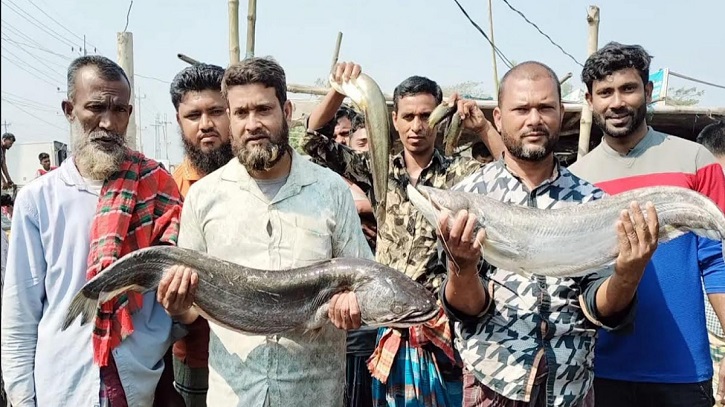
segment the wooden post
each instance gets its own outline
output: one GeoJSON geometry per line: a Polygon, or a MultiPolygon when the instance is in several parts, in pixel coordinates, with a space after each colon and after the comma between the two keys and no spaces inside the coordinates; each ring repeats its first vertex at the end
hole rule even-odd
{"type": "MultiPolygon", "coordinates": [[[[133,37],[132,32],[123,32],[117,33],[117,62],[124,70],[129,80],[131,93],[129,102],[133,105],[135,100],[134,79],[133,43],[133,37]]],[[[136,124],[135,115],[131,113],[126,133],[127,144],[130,149],[136,150],[137,146],[136,129],[136,124]]]]}
{"type": "Polygon", "coordinates": [[[240,57],[239,34],[239,0],[228,0],[229,36],[229,51],[230,65],[238,62],[240,57]]]}
{"type": "Polygon", "coordinates": [[[245,58],[249,58],[254,57],[255,49],[255,37],[256,15],[256,0],[248,0],[248,14],[247,18],[248,22],[247,29],[247,36],[246,51],[245,58]]]}
{"type": "MultiPolygon", "coordinates": [[[[495,90],[496,95],[498,95],[499,83],[498,75],[497,70],[497,61],[495,49],[493,45],[492,45],[491,49],[492,53],[493,71],[495,90]]],[[[491,44],[495,44],[494,37],[494,31],[492,11],[492,0],[488,0],[488,4],[490,32],[489,35],[491,40],[491,44]]]]}
{"type": "Polygon", "coordinates": [[[343,33],[342,32],[338,32],[337,36],[336,45],[334,50],[333,55],[331,66],[330,73],[334,73],[335,66],[338,61],[343,33]]]}
{"type": "MultiPolygon", "coordinates": [[[[585,100],[582,107],[578,145],[578,150],[577,159],[581,158],[589,152],[589,148],[592,122],[592,112],[585,100]]],[[[588,24],[588,51],[587,56],[589,56],[597,51],[598,47],[598,33],[600,20],[598,7],[593,5],[588,8],[587,20],[588,24]]]]}

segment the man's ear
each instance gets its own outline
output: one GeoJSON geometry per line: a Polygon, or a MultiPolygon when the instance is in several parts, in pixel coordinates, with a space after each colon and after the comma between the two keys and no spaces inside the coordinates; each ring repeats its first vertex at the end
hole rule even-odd
{"type": "Polygon", "coordinates": [[[64,114],[68,121],[72,121],[74,119],[73,110],[73,103],[68,100],[63,100],[61,104],[62,110],[64,114]]]}

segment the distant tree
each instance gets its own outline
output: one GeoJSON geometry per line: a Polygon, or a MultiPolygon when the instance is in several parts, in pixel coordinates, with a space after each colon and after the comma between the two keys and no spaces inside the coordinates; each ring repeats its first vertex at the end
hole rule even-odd
{"type": "Polygon", "coordinates": [[[314,81],[314,86],[324,88],[329,87],[329,79],[321,78],[322,77],[318,78],[314,81]]]}
{"type": "Polygon", "coordinates": [[[665,101],[665,105],[676,106],[690,106],[697,105],[704,94],[705,90],[699,90],[695,87],[688,88],[684,87],[679,88],[668,88],[668,94],[665,101]]]}
{"type": "Polygon", "coordinates": [[[568,81],[561,84],[561,95],[564,96],[570,93],[574,90],[574,86],[569,82],[568,81]]]}
{"type": "Polygon", "coordinates": [[[491,95],[485,92],[482,88],[483,82],[466,81],[456,84],[442,87],[443,94],[447,96],[455,92],[458,92],[459,96],[463,98],[477,99],[488,100],[492,100],[491,95]]]}

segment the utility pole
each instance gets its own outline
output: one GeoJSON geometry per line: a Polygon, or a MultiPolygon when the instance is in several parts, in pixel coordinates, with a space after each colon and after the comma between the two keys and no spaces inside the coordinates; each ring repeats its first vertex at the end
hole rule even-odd
{"type": "MultiPolygon", "coordinates": [[[[135,88],[133,50],[133,36],[131,32],[119,32],[117,35],[117,61],[125,72],[129,80],[131,93],[130,98],[132,102],[136,99],[134,90],[135,88]]],[[[138,99],[138,105],[135,107],[139,114],[138,125],[138,143],[136,135],[137,132],[136,121],[134,115],[130,115],[126,136],[127,144],[131,150],[136,150],[138,145],[138,151],[142,151],[141,133],[140,122],[141,118],[140,113],[141,108],[140,103],[140,99],[138,99]]],[[[85,50],[85,35],[84,37],[84,52],[85,50]]]]}
{"type": "Polygon", "coordinates": [[[172,123],[167,120],[167,115],[168,114],[164,113],[164,118],[163,122],[160,123],[163,124],[163,139],[165,155],[167,162],[169,159],[169,151],[168,130],[167,132],[168,124],[172,123]]]}
{"type": "Polygon", "coordinates": [[[154,123],[150,126],[154,127],[154,159],[158,159],[160,155],[159,134],[159,127],[161,127],[160,119],[159,118],[159,114],[157,113],[154,123]]]}
{"type": "Polygon", "coordinates": [[[490,31],[489,35],[491,40],[492,45],[491,50],[492,50],[493,72],[495,89],[495,93],[498,94],[499,82],[497,70],[497,61],[495,49],[493,44],[495,44],[494,37],[494,31],[492,11],[492,0],[488,0],[489,23],[490,27],[490,31]]]}
{"type": "Polygon", "coordinates": [[[12,123],[8,123],[6,119],[4,122],[3,120],[4,132],[4,133],[8,133],[8,128],[11,124],[12,123]]]}
{"type": "Polygon", "coordinates": [[[86,42],[86,36],[84,33],[83,38],[83,55],[85,56],[87,55],[86,42]]]}

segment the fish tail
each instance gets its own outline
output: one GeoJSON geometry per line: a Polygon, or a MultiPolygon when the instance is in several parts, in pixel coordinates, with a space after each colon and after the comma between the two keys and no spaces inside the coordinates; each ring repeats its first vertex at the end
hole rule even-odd
{"type": "Polygon", "coordinates": [[[61,330],[64,331],[68,328],[79,315],[81,315],[81,325],[88,323],[92,315],[94,315],[98,304],[98,298],[91,298],[86,296],[84,290],[80,290],[73,299],[69,307],[61,330]]]}

